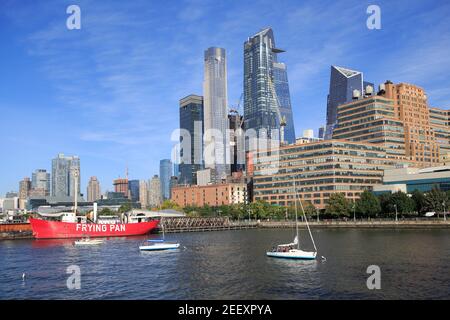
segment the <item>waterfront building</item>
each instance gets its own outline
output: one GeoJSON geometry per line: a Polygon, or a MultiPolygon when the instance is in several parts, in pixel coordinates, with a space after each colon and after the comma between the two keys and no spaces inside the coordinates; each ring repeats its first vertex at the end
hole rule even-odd
{"type": "Polygon", "coordinates": [[[98,177],[92,176],[89,181],[88,183],[87,192],[87,201],[90,202],[94,202],[99,199],[101,198],[101,191],[100,184],[97,178],[98,177]]]}
{"type": "Polygon", "coordinates": [[[190,95],[180,100],[180,153],[180,166],[179,164],[180,176],[179,183],[188,185],[196,183],[196,172],[203,168],[203,134],[204,130],[203,121],[203,97],[196,95],[190,95]]]}
{"type": "Polygon", "coordinates": [[[383,185],[375,186],[373,190],[376,194],[385,193],[394,193],[400,191],[407,193],[411,193],[417,190],[424,192],[428,192],[434,189],[438,189],[442,191],[450,191],[450,166],[445,166],[422,168],[413,168],[409,167],[388,169],[384,171],[383,181],[383,185]]]}
{"type": "Polygon", "coordinates": [[[162,201],[161,200],[161,184],[160,179],[158,175],[154,175],[150,181],[149,182],[149,194],[148,198],[149,206],[152,207],[159,207],[162,201]]]}
{"type": "Polygon", "coordinates": [[[433,129],[435,136],[436,141],[440,148],[441,164],[447,159],[450,154],[450,110],[446,110],[438,108],[429,108],[430,114],[430,124],[433,129]]]}
{"type": "Polygon", "coordinates": [[[276,67],[278,76],[275,75],[274,64],[278,63],[277,55],[285,51],[276,48],[273,32],[271,28],[266,28],[249,38],[244,44],[244,122],[245,130],[255,130],[259,137],[279,137],[281,118],[280,104],[275,83],[276,79],[278,83],[278,90],[284,99],[283,107],[289,118],[289,114],[290,101],[288,104],[287,76],[285,79],[285,67],[280,64],[276,67]]]}
{"type": "Polygon", "coordinates": [[[303,143],[299,142],[295,144],[280,146],[279,150],[274,150],[269,154],[260,152],[255,163],[253,182],[253,199],[266,201],[272,204],[283,206],[290,206],[294,204],[295,193],[294,188],[294,179],[299,200],[311,202],[317,209],[323,209],[331,194],[336,192],[343,193],[347,199],[355,201],[364,190],[371,190],[373,186],[382,183],[383,170],[393,167],[393,163],[386,158],[386,152],[383,148],[373,144],[354,142],[343,140],[319,140],[321,141],[303,143]]]}
{"type": "Polygon", "coordinates": [[[114,192],[118,193],[122,193],[124,197],[129,197],[129,191],[128,182],[128,178],[120,178],[113,180],[114,192]]]}
{"type": "Polygon", "coordinates": [[[24,179],[20,181],[19,186],[19,209],[25,209],[25,204],[30,192],[31,188],[31,181],[29,177],[25,177],[24,179]]]}
{"type": "Polygon", "coordinates": [[[214,184],[203,186],[178,186],[172,189],[172,200],[178,205],[182,207],[191,206],[198,206],[200,207],[206,205],[215,207],[225,205],[245,203],[245,200],[247,192],[247,185],[244,183],[227,183],[225,184],[214,184]]]}
{"type": "Polygon", "coordinates": [[[32,179],[31,186],[33,194],[42,194],[42,196],[49,196],[50,194],[50,173],[49,173],[44,169],[37,169],[32,174],[32,179]]]}
{"type": "Polygon", "coordinates": [[[339,105],[351,102],[353,98],[354,91],[357,90],[362,96],[363,92],[363,73],[361,72],[337,66],[331,66],[330,80],[329,93],[327,99],[327,110],[325,135],[324,139],[331,139],[337,120],[337,109],[339,105]]]}
{"type": "Polygon", "coordinates": [[[147,208],[149,203],[148,200],[148,186],[146,181],[144,180],[140,180],[139,183],[139,201],[141,205],[141,208],[147,208]]]}
{"type": "Polygon", "coordinates": [[[284,129],[284,140],[289,144],[294,143],[296,138],[293,117],[290,95],[289,85],[288,81],[287,68],[285,63],[278,62],[274,62],[273,65],[274,79],[275,89],[281,117],[285,120],[286,125],[284,129]]]}
{"type": "Polygon", "coordinates": [[[400,161],[406,162],[405,143],[405,135],[403,123],[398,117],[393,100],[380,96],[376,96],[352,101],[352,102],[338,106],[337,113],[337,124],[332,135],[334,139],[345,139],[357,142],[368,142],[373,143],[385,149],[388,158],[396,159],[400,161]]]}
{"type": "Polygon", "coordinates": [[[80,160],[78,156],[66,156],[62,154],[58,154],[56,158],[52,159],[52,171],[51,180],[52,182],[51,193],[53,197],[74,197],[75,187],[75,182],[77,182],[78,197],[81,195],[80,190],[81,175],[80,172],[80,160]]]}
{"type": "Polygon", "coordinates": [[[225,177],[230,174],[229,147],[229,137],[227,136],[229,128],[228,117],[227,86],[227,66],[225,49],[221,48],[211,47],[204,51],[204,80],[203,84],[204,104],[204,164],[206,168],[214,169],[217,173],[217,177],[225,177]]]}
{"type": "Polygon", "coordinates": [[[430,110],[427,103],[427,97],[423,89],[415,85],[403,83],[397,84],[388,81],[384,84],[385,88],[384,96],[394,101],[395,110],[399,119],[404,124],[405,140],[405,151],[408,159],[415,162],[420,166],[434,166],[439,165],[440,150],[440,146],[436,139],[435,130],[433,125],[430,120],[430,110]]]}
{"type": "Polygon", "coordinates": [[[139,202],[139,180],[129,180],[128,183],[128,187],[129,197],[132,201],[137,202],[139,202]]]}
{"type": "Polygon", "coordinates": [[[160,160],[160,164],[159,169],[160,175],[159,175],[161,183],[161,193],[162,199],[163,201],[169,199],[170,199],[170,180],[173,174],[173,168],[172,163],[170,159],[162,159],[164,160],[160,160]]]}

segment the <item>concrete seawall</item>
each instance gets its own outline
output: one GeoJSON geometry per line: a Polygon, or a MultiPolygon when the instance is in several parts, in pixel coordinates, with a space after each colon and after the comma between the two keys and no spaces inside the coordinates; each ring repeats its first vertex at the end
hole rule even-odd
{"type": "MultiPolygon", "coordinates": [[[[309,222],[310,227],[323,228],[450,228],[450,220],[445,221],[443,220],[432,220],[428,221],[424,220],[410,220],[390,221],[383,220],[361,221],[333,221],[313,221],[309,222]]],[[[295,228],[295,221],[262,221],[257,225],[262,228],[295,228]]],[[[306,228],[306,222],[299,222],[299,227],[306,228]]]]}

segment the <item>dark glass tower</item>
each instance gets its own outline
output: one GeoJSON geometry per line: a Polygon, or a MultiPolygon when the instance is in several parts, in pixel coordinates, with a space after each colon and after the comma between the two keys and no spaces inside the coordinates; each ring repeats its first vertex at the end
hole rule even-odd
{"type": "Polygon", "coordinates": [[[292,110],[290,96],[286,64],[282,63],[274,62],[273,65],[274,77],[275,89],[278,100],[278,103],[281,116],[285,119],[286,125],[284,131],[284,137],[286,142],[290,144],[295,142],[295,131],[292,110]]]}
{"type": "Polygon", "coordinates": [[[180,162],[179,169],[180,173],[179,184],[196,184],[197,181],[196,176],[197,171],[203,169],[203,162],[202,158],[203,148],[203,135],[204,131],[203,118],[203,97],[196,95],[190,95],[180,100],[180,128],[182,131],[180,137],[180,162]],[[183,139],[190,139],[190,143],[188,143],[183,139]]]}
{"type": "Polygon", "coordinates": [[[139,200],[139,180],[129,180],[128,183],[128,188],[130,195],[131,200],[134,202],[138,202],[139,200]]]}
{"type": "MultiPolygon", "coordinates": [[[[249,38],[244,45],[244,118],[246,131],[252,129],[261,137],[263,130],[270,138],[273,131],[279,137],[280,124],[282,115],[280,106],[285,110],[290,109],[290,102],[288,86],[287,82],[286,69],[282,64],[277,64],[277,54],[285,51],[276,48],[272,28],[266,28],[249,38]]],[[[292,113],[286,112],[287,117],[292,113]]]]}
{"type": "Polygon", "coordinates": [[[337,120],[337,108],[338,106],[352,101],[354,90],[358,90],[362,96],[364,94],[363,87],[363,73],[345,68],[336,66],[331,66],[330,85],[327,106],[327,126],[325,136],[326,140],[332,137],[332,133],[337,120]]]}

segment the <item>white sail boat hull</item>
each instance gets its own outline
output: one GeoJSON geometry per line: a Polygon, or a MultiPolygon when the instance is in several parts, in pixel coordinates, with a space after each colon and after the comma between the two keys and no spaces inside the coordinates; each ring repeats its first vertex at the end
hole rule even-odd
{"type": "Polygon", "coordinates": [[[156,244],[142,246],[138,246],[141,251],[151,251],[164,250],[177,249],[181,246],[180,245],[179,243],[154,243],[156,244]]]}
{"type": "Polygon", "coordinates": [[[275,251],[270,251],[265,254],[270,257],[279,258],[294,259],[311,260],[316,259],[317,252],[309,252],[298,249],[292,249],[290,250],[285,252],[275,251]]]}

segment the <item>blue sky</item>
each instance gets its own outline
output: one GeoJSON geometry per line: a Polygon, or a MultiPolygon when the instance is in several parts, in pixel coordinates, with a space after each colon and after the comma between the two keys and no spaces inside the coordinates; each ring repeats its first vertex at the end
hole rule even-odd
{"type": "Polygon", "coordinates": [[[425,88],[432,106],[450,108],[450,3],[445,1],[237,1],[232,0],[144,1],[101,1],[1,0],[0,5],[0,116],[0,129],[2,150],[0,158],[0,195],[10,190],[18,190],[18,181],[38,168],[51,169],[51,159],[58,153],[80,155],[83,192],[90,176],[98,176],[103,190],[112,189],[112,180],[125,172],[128,165],[130,178],[147,179],[159,172],[159,159],[169,158],[173,143],[170,139],[172,131],[178,127],[178,100],[191,93],[202,94],[203,50],[211,46],[225,47],[228,57],[229,104],[236,105],[242,91],[243,42],[266,25],[273,28],[277,46],[287,51],[278,58],[287,64],[295,124],[297,135],[307,128],[317,129],[325,120],[330,65],[339,65],[363,71],[367,80],[378,84],[387,80],[413,83],[425,88]],[[366,26],[366,9],[372,3],[381,7],[382,30],[369,30],[366,26]],[[81,30],[66,29],[66,7],[75,3],[81,7],[81,30]]]}

